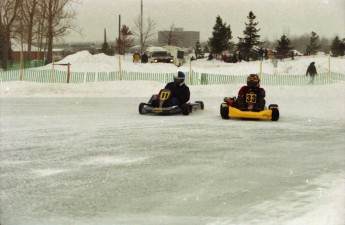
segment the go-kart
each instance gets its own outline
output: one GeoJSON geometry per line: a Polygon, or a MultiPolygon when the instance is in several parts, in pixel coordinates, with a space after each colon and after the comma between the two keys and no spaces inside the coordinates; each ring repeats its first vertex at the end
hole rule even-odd
{"type": "Polygon", "coordinates": [[[190,103],[190,102],[183,104],[180,106],[178,105],[170,106],[168,101],[171,96],[171,91],[166,89],[161,89],[163,90],[160,90],[159,94],[153,95],[152,96],[148,103],[140,103],[139,106],[139,113],[142,114],[146,114],[150,113],[164,115],[170,115],[182,113],[184,115],[188,115],[192,112],[199,109],[203,110],[204,109],[204,105],[202,101],[195,101],[195,103],[190,103]]]}
{"type": "Polygon", "coordinates": [[[254,105],[256,102],[250,100],[257,99],[255,98],[246,97],[246,108],[242,108],[240,109],[236,107],[236,97],[232,97],[232,98],[225,97],[223,103],[221,103],[220,108],[220,114],[223,119],[235,118],[246,119],[269,120],[273,121],[277,121],[279,118],[279,109],[277,104],[270,104],[267,110],[266,106],[263,110],[258,110],[254,109],[254,105]]]}

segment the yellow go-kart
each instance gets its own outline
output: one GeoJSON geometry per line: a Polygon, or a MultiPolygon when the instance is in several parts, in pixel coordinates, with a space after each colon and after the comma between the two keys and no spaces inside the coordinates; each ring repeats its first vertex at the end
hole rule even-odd
{"type": "MultiPolygon", "coordinates": [[[[244,119],[265,120],[277,121],[279,118],[279,109],[277,104],[270,104],[269,107],[262,110],[254,110],[253,107],[254,102],[246,102],[247,108],[243,109],[238,109],[235,104],[229,105],[228,103],[228,99],[230,98],[225,97],[223,103],[221,103],[220,108],[220,114],[223,119],[228,119],[235,118],[244,119]]],[[[236,101],[236,97],[233,97],[234,102],[236,101]]]]}

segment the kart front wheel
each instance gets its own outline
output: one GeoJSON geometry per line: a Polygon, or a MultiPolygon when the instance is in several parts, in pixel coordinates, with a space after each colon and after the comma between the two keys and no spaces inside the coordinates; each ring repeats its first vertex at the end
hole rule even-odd
{"type": "Polygon", "coordinates": [[[200,105],[200,109],[203,110],[204,110],[204,103],[201,101],[197,101],[194,103],[198,103],[200,105]]]}
{"type": "Polygon", "coordinates": [[[223,119],[229,119],[229,106],[226,104],[222,103],[220,106],[220,114],[223,119]]]}
{"type": "Polygon", "coordinates": [[[146,109],[145,111],[144,106],[147,104],[145,103],[140,103],[139,105],[139,109],[138,107],[139,111],[140,114],[145,114],[146,113],[146,109]]]}

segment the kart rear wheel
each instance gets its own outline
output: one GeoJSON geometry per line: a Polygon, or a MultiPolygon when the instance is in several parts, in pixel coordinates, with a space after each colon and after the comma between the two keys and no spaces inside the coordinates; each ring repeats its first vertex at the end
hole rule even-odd
{"type": "Polygon", "coordinates": [[[146,113],[146,109],[145,111],[144,106],[147,104],[145,103],[140,103],[139,105],[139,109],[138,107],[139,111],[140,114],[145,114],[146,113]]]}
{"type": "Polygon", "coordinates": [[[220,106],[220,114],[223,119],[229,119],[229,106],[226,104],[222,103],[220,106]]]}
{"type": "Polygon", "coordinates": [[[188,105],[186,104],[182,104],[181,106],[181,110],[183,115],[189,115],[190,111],[190,109],[188,105]]]}
{"type": "Polygon", "coordinates": [[[272,111],[272,116],[271,120],[273,121],[277,121],[279,118],[279,112],[278,108],[273,108],[271,109],[272,111]]]}
{"type": "Polygon", "coordinates": [[[278,105],[276,104],[270,104],[268,108],[269,109],[278,108],[278,105]]]}
{"type": "Polygon", "coordinates": [[[204,110],[204,103],[201,101],[196,101],[195,103],[201,104],[200,105],[200,109],[203,110],[204,110]]]}

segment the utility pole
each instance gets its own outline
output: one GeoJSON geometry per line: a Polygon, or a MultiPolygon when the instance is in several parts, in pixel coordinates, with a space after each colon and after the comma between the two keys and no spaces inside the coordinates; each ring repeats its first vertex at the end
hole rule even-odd
{"type": "Polygon", "coordinates": [[[142,55],[143,54],[142,50],[143,52],[143,0],[141,0],[141,15],[140,30],[140,38],[141,50],[140,54],[142,55]]]}
{"type": "Polygon", "coordinates": [[[119,55],[121,52],[121,16],[119,13],[119,28],[118,33],[119,31],[118,44],[118,51],[119,55]]]}

